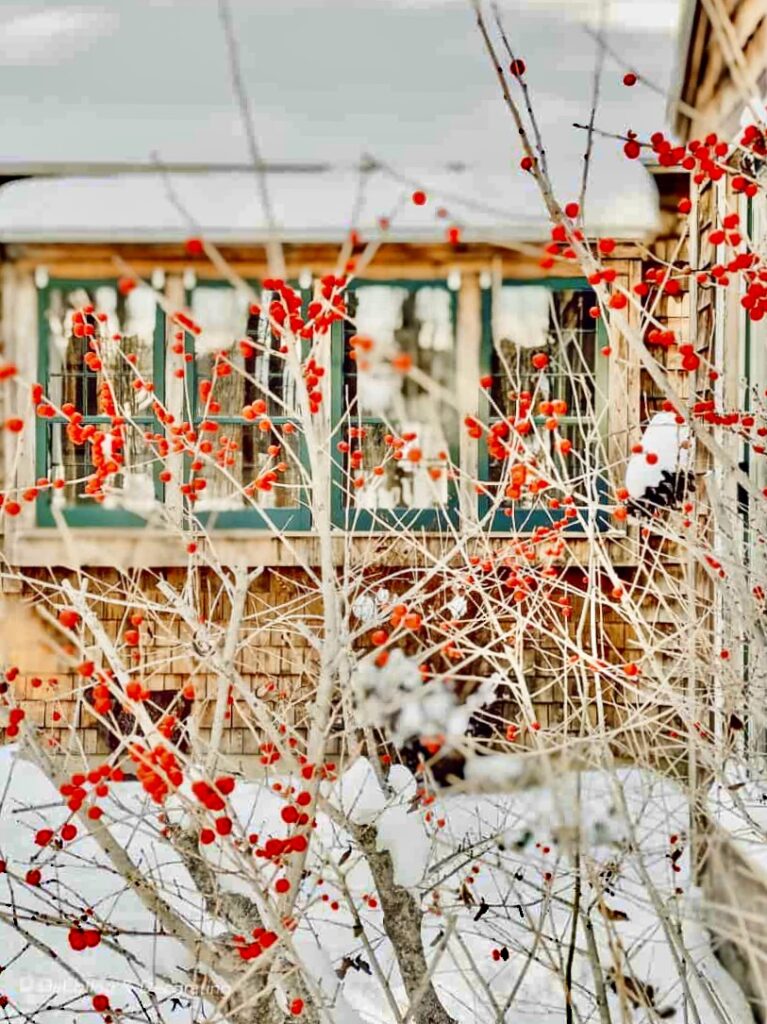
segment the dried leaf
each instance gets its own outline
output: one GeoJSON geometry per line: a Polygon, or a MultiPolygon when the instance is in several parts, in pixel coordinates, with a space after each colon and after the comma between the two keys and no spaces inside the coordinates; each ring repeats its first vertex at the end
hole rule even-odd
{"type": "Polygon", "coordinates": [[[476,901],[469,885],[464,881],[459,892],[459,897],[466,907],[470,907],[475,905],[476,901]]]}
{"type": "Polygon", "coordinates": [[[599,906],[599,910],[606,919],[613,921],[627,921],[631,918],[624,911],[612,908],[602,902],[599,906]]]}
{"type": "Polygon", "coordinates": [[[473,919],[475,922],[479,920],[487,913],[490,908],[483,897],[481,900],[479,908],[473,919]]]}

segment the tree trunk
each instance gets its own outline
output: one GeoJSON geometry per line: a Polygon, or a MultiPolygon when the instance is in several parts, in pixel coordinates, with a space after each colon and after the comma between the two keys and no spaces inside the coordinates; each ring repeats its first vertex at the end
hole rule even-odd
{"type": "Polygon", "coordinates": [[[429,968],[422,941],[422,912],[418,902],[408,890],[395,884],[390,854],[376,850],[377,833],[373,827],[360,830],[358,837],[375,881],[383,912],[384,929],[392,944],[406,991],[412,1006],[411,1017],[415,1024],[457,1024],[441,1004],[431,980],[424,984],[429,968]]]}

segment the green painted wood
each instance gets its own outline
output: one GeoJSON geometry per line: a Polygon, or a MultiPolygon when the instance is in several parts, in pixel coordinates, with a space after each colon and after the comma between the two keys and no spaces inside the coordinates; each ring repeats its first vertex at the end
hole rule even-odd
{"type": "MultiPolygon", "coordinates": [[[[50,335],[47,318],[51,292],[55,289],[69,290],[78,287],[90,290],[103,286],[117,287],[117,278],[51,278],[43,288],[38,289],[38,380],[47,392],[49,381],[49,357],[50,335]]],[[[60,511],[65,522],[74,527],[143,528],[147,522],[146,518],[122,509],[108,509],[94,502],[90,505],[72,505],[63,507],[60,511]]],[[[164,401],[165,333],[165,315],[157,305],[153,338],[153,374],[156,394],[160,401],[164,401]]],[[[58,416],[51,419],[37,419],[35,434],[36,451],[35,456],[36,473],[38,478],[49,475],[48,455],[50,435],[55,424],[67,424],[66,418],[58,416]]],[[[56,523],[51,505],[52,493],[50,488],[40,494],[36,501],[36,524],[41,527],[55,527],[56,523]]],[[[164,494],[162,482],[158,479],[161,468],[157,459],[153,471],[156,498],[161,502],[164,494]]],[[[135,418],[136,422],[154,430],[160,427],[156,417],[152,414],[135,418]]],[[[109,416],[87,416],[84,423],[110,423],[109,416]]]]}
{"type": "MultiPolygon", "coordinates": [[[[560,522],[564,517],[564,510],[534,509],[515,509],[510,516],[497,509],[493,512],[493,502],[488,496],[480,495],[478,502],[479,516],[485,520],[485,526],[493,532],[525,533],[560,522]]],[[[480,364],[480,376],[490,375],[492,368],[493,343],[492,330],[492,293],[490,288],[483,290],[481,299],[482,333],[480,364]]],[[[538,287],[553,291],[592,291],[583,277],[569,277],[534,280],[504,279],[501,284],[505,287],[538,287]]],[[[606,360],[598,358],[600,348],[605,346],[607,336],[603,322],[600,318],[596,321],[597,339],[595,357],[595,374],[597,402],[606,394],[607,374],[606,360]]],[[[610,524],[609,514],[604,506],[609,489],[608,476],[600,474],[596,481],[597,495],[600,499],[600,509],[596,514],[596,524],[599,529],[607,529],[610,524]]],[[[480,480],[489,480],[490,462],[487,445],[480,444],[478,465],[480,480]]],[[[485,424],[493,423],[488,392],[483,388],[479,405],[479,421],[485,424]]],[[[582,514],[564,529],[569,532],[583,532],[582,514]]],[[[564,426],[579,423],[579,417],[563,416],[558,418],[564,426]]],[[[543,422],[543,417],[535,417],[537,422],[543,422]]],[[[603,430],[606,435],[606,421],[603,430]]]]}
{"type": "MultiPolygon", "coordinates": [[[[450,481],[448,502],[443,508],[399,508],[370,510],[355,508],[344,492],[344,482],[347,477],[343,455],[337,452],[336,444],[343,439],[347,427],[343,372],[347,334],[353,333],[353,327],[345,322],[333,324],[331,342],[331,376],[332,380],[331,421],[335,425],[330,447],[333,460],[331,471],[332,492],[331,501],[332,519],[335,526],[345,531],[362,533],[407,530],[439,531],[457,526],[459,514],[457,489],[454,482],[450,481]]],[[[412,293],[423,287],[438,287],[450,292],[453,329],[457,326],[457,292],[448,289],[445,278],[414,280],[398,278],[394,279],[357,279],[349,290],[351,294],[359,287],[400,287],[412,293]]],[[[459,465],[459,442],[457,436],[450,446],[451,461],[455,466],[459,465]]],[[[385,421],[372,417],[362,417],[351,424],[383,425],[385,421]]]]}

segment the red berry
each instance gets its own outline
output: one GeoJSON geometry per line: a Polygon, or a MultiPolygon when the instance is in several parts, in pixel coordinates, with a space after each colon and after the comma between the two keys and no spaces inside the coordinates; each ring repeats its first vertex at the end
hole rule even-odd
{"type": "Polygon", "coordinates": [[[526,68],[525,61],[519,58],[515,58],[509,65],[509,70],[512,75],[518,78],[524,75],[526,68]]]}
{"type": "Polygon", "coordinates": [[[25,879],[27,884],[31,886],[38,886],[41,881],[41,873],[39,869],[29,869],[26,873],[25,879]]]}
{"type": "Polygon", "coordinates": [[[92,999],[92,1003],[94,1010],[101,1013],[110,1010],[110,1001],[107,995],[101,994],[95,994],[92,999]]]}
{"type": "Polygon", "coordinates": [[[578,216],[580,208],[578,203],[574,202],[569,202],[571,203],[566,204],[564,212],[569,219],[574,219],[578,216]]]}
{"type": "Polygon", "coordinates": [[[280,894],[283,894],[289,891],[290,887],[290,883],[288,879],[285,878],[281,878],[276,881],[275,886],[275,891],[280,894]]]}
{"type": "Polygon", "coordinates": [[[63,609],[59,612],[58,619],[59,623],[66,629],[72,629],[76,627],[80,620],[80,615],[74,609],[63,609]]]}
{"type": "Polygon", "coordinates": [[[549,362],[549,358],[547,354],[542,352],[534,354],[531,361],[533,366],[537,369],[542,370],[548,366],[549,362]]]}
{"type": "Polygon", "coordinates": [[[623,84],[628,87],[632,87],[636,84],[637,80],[637,75],[631,72],[629,72],[624,75],[623,80],[623,84]]]}
{"type": "Polygon", "coordinates": [[[421,190],[415,190],[412,195],[412,202],[417,206],[422,206],[426,204],[427,198],[426,193],[421,190]]]}
{"type": "Polygon", "coordinates": [[[298,1016],[302,1013],[304,1006],[303,1000],[299,998],[296,998],[291,1001],[289,1009],[292,1016],[298,1016]]]}

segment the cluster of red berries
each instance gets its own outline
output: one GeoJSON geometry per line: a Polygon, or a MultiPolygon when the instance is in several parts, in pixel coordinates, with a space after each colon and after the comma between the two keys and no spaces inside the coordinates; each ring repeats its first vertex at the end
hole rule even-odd
{"type": "MultiPolygon", "coordinates": [[[[308,324],[302,316],[302,308],[303,302],[301,294],[284,281],[275,279],[266,279],[263,286],[274,295],[268,306],[268,317],[273,328],[278,328],[280,333],[284,331],[286,322],[291,333],[308,339],[312,337],[314,327],[313,323],[314,317],[310,314],[308,324]]],[[[319,309],[312,312],[320,313],[319,309]]]]}
{"type": "Polygon", "coordinates": [[[226,805],[224,798],[228,796],[235,790],[236,780],[229,776],[222,776],[214,781],[212,786],[204,780],[195,781],[192,785],[192,792],[198,800],[208,811],[217,812],[224,810],[226,805]]]}
{"type": "Polygon", "coordinates": [[[160,743],[150,750],[139,744],[132,744],[128,751],[131,759],[136,765],[136,775],[142,786],[156,804],[163,804],[169,794],[183,783],[183,775],[175,754],[160,743]]]}
{"type": "MultiPolygon", "coordinates": [[[[729,173],[733,190],[749,197],[755,196],[758,190],[758,184],[726,163],[730,154],[730,145],[711,132],[702,140],[692,139],[685,145],[675,145],[660,130],[651,135],[649,145],[662,168],[679,166],[692,173],[695,184],[700,185],[707,181],[717,181],[729,173]]],[[[740,145],[761,157],[767,150],[767,140],[763,131],[755,125],[749,125],[744,130],[740,145]]],[[[628,132],[628,140],[624,146],[624,154],[632,160],[639,156],[641,144],[636,141],[636,133],[628,132]]]]}
{"type": "Polygon", "coordinates": [[[8,723],[6,727],[6,738],[11,739],[19,735],[20,725],[25,717],[25,711],[19,707],[10,708],[8,719],[8,723]]]}
{"type": "Polygon", "coordinates": [[[203,780],[199,780],[193,783],[192,792],[205,809],[220,816],[213,821],[214,828],[206,827],[201,830],[199,838],[202,845],[209,845],[214,841],[217,835],[223,837],[227,836],[232,832],[233,824],[230,816],[218,813],[225,810],[226,806],[225,797],[231,794],[235,788],[236,782],[232,777],[224,776],[216,780],[212,786],[203,780]]]}
{"type": "Polygon", "coordinates": [[[253,941],[248,941],[245,936],[239,935],[234,936],[235,947],[241,959],[248,961],[258,957],[278,941],[278,936],[275,932],[267,930],[262,927],[259,927],[252,930],[252,937],[253,941]]]}
{"type": "Polygon", "coordinates": [[[100,943],[102,938],[101,933],[96,929],[85,929],[77,925],[68,930],[68,941],[69,945],[73,951],[80,952],[90,949],[96,948],[100,943]]]}
{"type": "Polygon", "coordinates": [[[324,304],[318,300],[310,303],[307,308],[307,317],[311,322],[313,331],[321,334],[326,333],[332,324],[343,319],[348,314],[344,292],[348,279],[344,276],[326,275],[320,279],[320,293],[324,304]]]}
{"type": "MultiPolygon", "coordinates": [[[[44,828],[36,832],[34,841],[37,846],[44,847],[48,846],[54,840],[56,833],[51,828],[44,828]]],[[[60,836],[62,841],[70,841],[77,837],[77,829],[75,825],[68,822],[61,827],[60,836]]]]}
{"type": "MultiPolygon", "coordinates": [[[[67,799],[67,808],[75,814],[80,811],[88,796],[87,786],[91,786],[91,798],[105,798],[109,793],[108,781],[118,782],[124,780],[124,774],[120,766],[111,766],[105,763],[96,768],[91,770],[87,773],[76,772],[71,775],[69,781],[62,784],[59,788],[60,794],[67,799]]],[[[89,810],[88,815],[95,820],[102,815],[100,809],[94,804],[89,810]]]]}
{"type": "Polygon", "coordinates": [[[270,860],[276,863],[284,856],[293,853],[300,853],[306,850],[309,842],[303,834],[296,834],[285,838],[270,837],[262,846],[253,852],[256,857],[270,860]]]}
{"type": "MultiPolygon", "coordinates": [[[[41,490],[50,488],[61,489],[67,484],[65,480],[58,478],[52,481],[45,476],[37,479],[34,485],[24,489],[21,496],[25,502],[32,502],[36,500],[41,490]]],[[[31,390],[33,404],[37,405],[37,415],[41,417],[50,418],[56,415],[56,409],[50,404],[40,404],[43,393],[42,385],[33,384],[31,390]]],[[[18,501],[11,499],[7,500],[5,495],[0,494],[0,508],[8,517],[16,517],[21,513],[22,505],[18,501]]],[[[24,421],[19,417],[10,417],[5,421],[4,426],[11,433],[20,434],[24,427],[24,421]]],[[[1,364],[0,369],[0,381],[10,379],[17,375],[18,370],[15,364],[1,364]]]]}
{"type": "Polygon", "coordinates": [[[767,134],[764,129],[754,124],[750,124],[744,128],[743,134],[740,141],[741,146],[748,149],[758,157],[763,159],[767,154],[767,134]]]}

